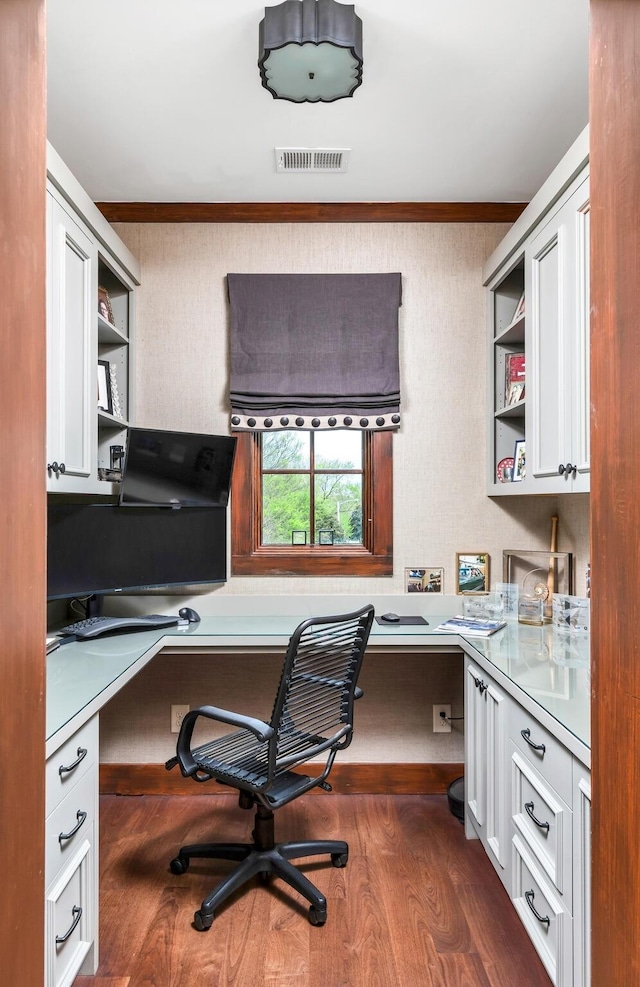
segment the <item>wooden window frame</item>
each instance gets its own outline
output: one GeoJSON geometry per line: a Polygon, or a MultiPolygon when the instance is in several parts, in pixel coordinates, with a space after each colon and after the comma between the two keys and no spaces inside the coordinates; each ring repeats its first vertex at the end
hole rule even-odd
{"type": "Polygon", "coordinates": [[[392,431],[366,432],[364,455],[363,518],[363,546],[333,545],[277,546],[261,544],[260,506],[261,480],[260,433],[238,433],[233,476],[231,506],[231,575],[320,576],[389,576],[393,574],[393,518],[392,431]]]}

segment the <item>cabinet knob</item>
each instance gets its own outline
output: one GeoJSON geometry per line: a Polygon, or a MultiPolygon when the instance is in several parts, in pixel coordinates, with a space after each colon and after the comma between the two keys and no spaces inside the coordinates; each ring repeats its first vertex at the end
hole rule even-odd
{"type": "Polygon", "coordinates": [[[559,475],[563,475],[565,472],[566,468],[564,464],[559,464],[558,469],[558,471],[559,475]]]}
{"type": "Polygon", "coordinates": [[[566,471],[568,475],[573,476],[573,478],[575,478],[577,473],[577,466],[570,463],[566,463],[566,471]]]}
{"type": "Polygon", "coordinates": [[[58,464],[55,460],[54,462],[47,464],[47,470],[49,474],[54,473],[57,477],[61,474],[65,474],[65,464],[63,463],[58,464]]]}

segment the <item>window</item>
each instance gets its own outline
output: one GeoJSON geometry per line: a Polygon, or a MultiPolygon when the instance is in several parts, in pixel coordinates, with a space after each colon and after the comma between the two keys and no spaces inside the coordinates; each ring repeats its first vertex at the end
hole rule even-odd
{"type": "Polygon", "coordinates": [[[276,575],[392,575],[392,433],[388,431],[327,431],[285,430],[276,432],[239,433],[232,489],[232,574],[276,575]]]}

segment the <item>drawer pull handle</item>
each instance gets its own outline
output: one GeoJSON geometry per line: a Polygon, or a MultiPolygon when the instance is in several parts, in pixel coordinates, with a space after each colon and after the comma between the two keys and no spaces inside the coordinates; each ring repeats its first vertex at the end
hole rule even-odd
{"type": "Polygon", "coordinates": [[[540,752],[544,755],[547,747],[543,744],[535,744],[530,738],[530,728],[526,728],[521,731],[521,736],[530,747],[535,750],[540,752]]]}
{"type": "Polygon", "coordinates": [[[85,748],[78,747],[77,752],[77,758],[70,766],[61,765],[58,770],[61,777],[65,773],[73,771],[81,762],[86,756],[88,752],[85,748]]]}
{"type": "Polygon", "coordinates": [[[78,821],[74,828],[68,833],[60,833],[58,838],[61,845],[65,841],[70,839],[77,833],[84,823],[87,817],[87,812],[78,809],[76,817],[78,821]]]}
{"type": "Polygon", "coordinates": [[[550,925],[550,920],[549,916],[542,916],[537,910],[533,904],[533,901],[535,896],[533,890],[525,892],[524,897],[530,909],[536,918],[541,924],[546,924],[548,928],[550,925]]]}
{"type": "Polygon", "coordinates": [[[538,820],[533,811],[534,804],[531,800],[531,802],[526,802],[524,807],[527,813],[534,823],[541,829],[545,830],[548,835],[550,827],[549,823],[538,820]]]}
{"type": "Polygon", "coordinates": [[[72,909],[73,920],[71,925],[65,934],[61,936],[56,936],[55,941],[57,945],[66,942],[74,931],[79,923],[83,913],[82,907],[75,905],[72,909]]]}

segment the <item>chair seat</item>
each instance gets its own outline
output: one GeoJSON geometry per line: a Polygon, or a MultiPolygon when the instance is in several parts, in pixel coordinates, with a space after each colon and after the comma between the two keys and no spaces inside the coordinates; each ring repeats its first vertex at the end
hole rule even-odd
{"type": "MultiPolygon", "coordinates": [[[[269,743],[259,741],[249,730],[241,730],[193,748],[193,757],[201,770],[224,783],[228,780],[228,784],[241,783],[253,789],[264,789],[269,783],[268,760],[269,743]]],[[[315,750],[324,742],[324,738],[290,729],[286,734],[281,732],[279,748],[280,760],[288,761],[292,756],[303,761],[308,751],[315,750]]],[[[271,800],[278,789],[278,779],[285,778],[284,786],[288,789],[292,783],[297,787],[293,779],[304,777],[305,783],[309,780],[307,776],[296,775],[276,764],[275,775],[269,788],[271,800]]]]}

